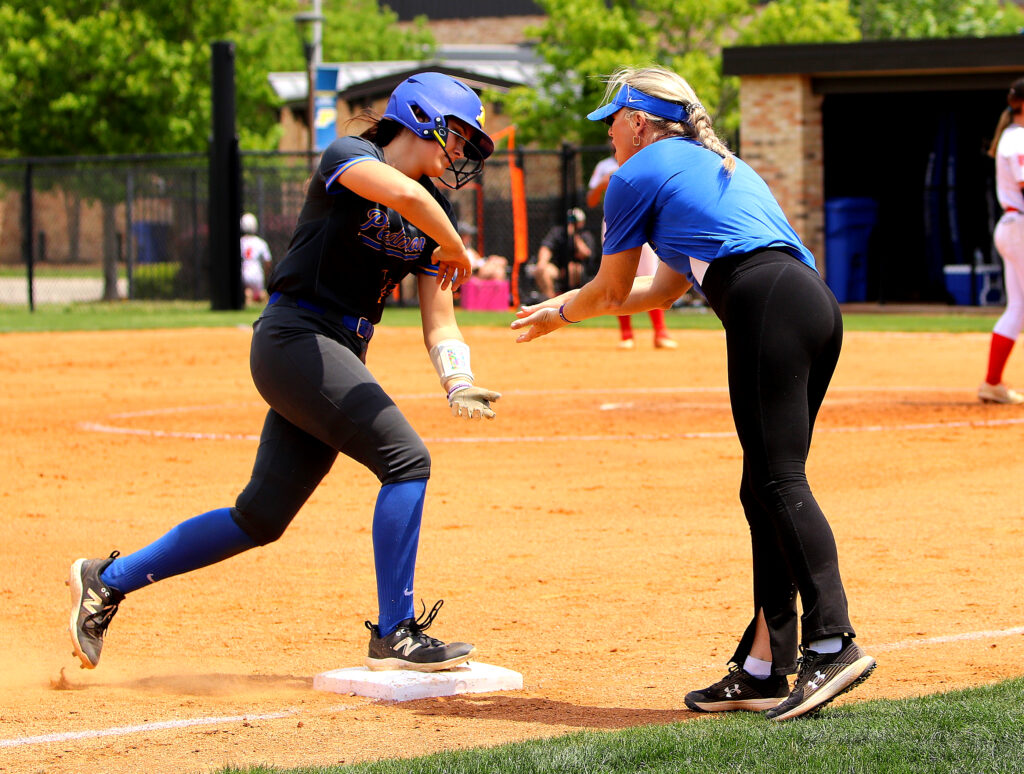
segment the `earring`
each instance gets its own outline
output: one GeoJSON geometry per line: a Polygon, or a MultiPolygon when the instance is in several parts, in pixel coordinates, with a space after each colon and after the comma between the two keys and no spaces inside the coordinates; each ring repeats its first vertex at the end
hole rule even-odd
{"type": "Polygon", "coordinates": [[[634,135],[632,139],[632,143],[634,147],[639,147],[641,143],[640,139],[638,135],[634,135]]]}

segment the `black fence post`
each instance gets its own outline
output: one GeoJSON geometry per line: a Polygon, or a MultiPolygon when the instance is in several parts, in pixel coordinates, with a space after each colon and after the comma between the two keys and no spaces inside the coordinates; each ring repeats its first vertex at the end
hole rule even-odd
{"type": "Polygon", "coordinates": [[[127,283],[127,294],[129,299],[135,299],[134,286],[134,264],[139,252],[139,246],[134,219],[135,186],[133,169],[129,168],[125,182],[125,245],[124,260],[127,283]]]}
{"type": "Polygon", "coordinates": [[[213,310],[243,309],[245,301],[241,278],[240,225],[242,194],[241,169],[236,124],[235,99],[234,44],[228,41],[219,41],[212,44],[212,136],[210,148],[209,181],[210,198],[208,215],[210,260],[211,304],[213,310]]]}
{"type": "Polygon", "coordinates": [[[575,167],[576,149],[570,142],[563,142],[561,148],[561,203],[560,222],[565,225],[566,237],[563,247],[564,254],[562,259],[566,268],[574,258],[574,241],[568,231],[569,223],[569,213],[576,204],[575,177],[575,167]]]}
{"type": "Polygon", "coordinates": [[[23,218],[22,243],[22,251],[26,269],[29,311],[34,312],[34,244],[33,179],[33,163],[28,162],[25,169],[22,212],[23,218]]]}

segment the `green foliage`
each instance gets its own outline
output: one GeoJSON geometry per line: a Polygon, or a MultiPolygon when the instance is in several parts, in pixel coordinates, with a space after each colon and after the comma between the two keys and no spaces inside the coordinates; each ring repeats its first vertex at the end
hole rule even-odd
{"type": "Polygon", "coordinates": [[[563,141],[589,145],[606,143],[606,127],[586,121],[585,116],[599,104],[603,94],[602,79],[619,66],[658,64],[674,69],[687,79],[711,114],[718,134],[732,142],[739,125],[738,80],[721,75],[721,50],[723,46],[842,42],[879,38],[1011,35],[1024,25],[1024,12],[1014,4],[991,0],[777,0],[764,4],[743,0],[616,0],[607,8],[602,0],[538,0],[548,15],[544,25],[531,32],[539,37],[538,52],[550,67],[537,89],[514,89],[504,99],[504,107],[518,126],[520,139],[553,148],[563,141]]]}
{"type": "Polygon", "coordinates": [[[596,145],[606,141],[606,126],[586,121],[585,115],[599,104],[606,86],[601,79],[620,64],[645,64],[653,60],[655,32],[641,24],[636,8],[643,3],[615,2],[609,9],[602,0],[540,0],[548,16],[543,26],[527,31],[539,36],[538,53],[550,66],[542,75],[537,89],[523,87],[511,90],[503,101],[506,110],[516,118],[522,142],[538,141],[542,146],[555,147],[564,141],[596,145]]]}
{"type": "Polygon", "coordinates": [[[860,22],[861,32],[864,40],[914,38],[977,37],[1015,34],[1024,23],[1024,12],[1013,3],[996,0],[850,0],[851,9],[860,22]]]}
{"type": "Polygon", "coordinates": [[[553,147],[564,141],[590,145],[607,142],[606,127],[586,120],[585,115],[599,105],[604,92],[604,78],[620,65],[643,66],[655,63],[675,70],[686,78],[708,110],[719,134],[728,140],[734,136],[739,126],[738,79],[721,75],[721,49],[727,45],[857,40],[859,29],[846,0],[777,0],[760,10],[749,0],[619,0],[607,8],[603,0],[540,0],[548,16],[544,25],[531,32],[539,37],[538,53],[551,68],[543,75],[538,89],[513,89],[503,100],[505,108],[517,124],[523,141],[553,147]]]}
{"type": "Polygon", "coordinates": [[[181,279],[181,264],[173,262],[163,262],[163,263],[143,264],[134,267],[132,278],[134,297],[139,300],[171,300],[181,298],[184,294],[181,279]]]}
{"type": "Polygon", "coordinates": [[[48,4],[25,3],[0,5],[0,112],[0,148],[21,155],[53,155],[158,151],[187,141],[190,118],[178,109],[193,44],[175,47],[156,37],[153,21],[139,10],[101,8],[83,16],[66,15],[48,4]]]}
{"type": "MultiPolygon", "coordinates": [[[[161,0],[0,0],[0,151],[0,155],[11,156],[206,151],[210,127],[210,47],[214,41],[229,40],[235,43],[236,101],[241,146],[252,150],[274,147],[279,135],[277,100],[266,78],[270,72],[305,70],[305,58],[293,18],[301,5],[295,0],[219,0],[213,3],[185,2],[169,3],[161,0]]],[[[371,0],[324,0],[324,60],[340,61],[427,57],[434,43],[422,20],[408,31],[394,29],[395,14],[371,0]]]]}
{"type": "Polygon", "coordinates": [[[775,0],[764,7],[761,12],[746,25],[738,36],[737,43],[741,45],[761,45],[856,41],[860,39],[860,29],[858,21],[851,11],[850,0],[775,0]]]}
{"type": "Polygon", "coordinates": [[[427,26],[426,17],[420,17],[415,20],[411,29],[399,29],[395,26],[399,18],[387,5],[378,6],[377,0],[324,0],[323,49],[323,60],[330,62],[361,61],[385,61],[403,59],[428,59],[435,49],[435,41],[427,26]]]}
{"type": "MultiPolygon", "coordinates": [[[[212,311],[208,301],[134,301],[39,305],[33,313],[24,305],[0,304],[0,333],[39,331],[207,327],[233,326],[250,322],[259,314],[261,307],[256,305],[240,311],[212,311]]],[[[844,314],[844,328],[849,331],[971,332],[989,333],[1000,310],[953,309],[937,306],[934,312],[926,314],[862,313],[844,314]]],[[[706,308],[671,309],[666,315],[666,322],[671,329],[721,330],[721,322],[706,308]]],[[[507,329],[514,316],[505,311],[462,311],[457,311],[459,323],[464,327],[483,326],[507,329]]],[[[421,311],[414,307],[390,307],[385,310],[382,326],[419,328],[421,311]]],[[[579,325],[585,328],[618,328],[615,316],[605,316],[585,321],[579,325]]],[[[641,329],[650,326],[644,316],[636,316],[633,325],[641,329]]],[[[138,293],[139,270],[149,264],[136,267],[134,277],[138,293]]]]}

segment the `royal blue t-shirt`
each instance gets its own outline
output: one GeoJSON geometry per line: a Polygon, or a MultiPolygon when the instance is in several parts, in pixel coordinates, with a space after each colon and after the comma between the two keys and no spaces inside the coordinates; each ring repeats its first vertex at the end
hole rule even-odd
{"type": "Polygon", "coordinates": [[[790,254],[815,269],[814,257],[797,236],[765,182],[742,160],[736,158],[736,168],[730,176],[722,166],[722,157],[689,138],[672,137],[659,140],[639,151],[612,175],[605,197],[604,210],[606,225],[603,253],[612,254],[650,243],[660,259],[676,271],[694,281],[690,266],[690,257],[711,263],[714,259],[768,249],[777,249],[790,254]]]}

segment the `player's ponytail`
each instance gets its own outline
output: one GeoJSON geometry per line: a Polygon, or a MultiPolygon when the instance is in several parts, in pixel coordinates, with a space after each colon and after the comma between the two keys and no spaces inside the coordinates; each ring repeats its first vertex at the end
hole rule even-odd
{"type": "Polygon", "coordinates": [[[719,139],[713,129],[711,120],[703,106],[698,106],[690,111],[690,122],[696,139],[705,147],[723,157],[722,167],[730,174],[735,170],[736,162],[735,157],[729,150],[725,143],[719,139]]]}
{"type": "Polygon", "coordinates": [[[1024,107],[1024,77],[1013,82],[1007,94],[1007,107],[1000,115],[988,152],[989,156],[995,158],[997,154],[998,143],[1003,132],[1013,120],[1014,115],[1019,115],[1024,107]]]}
{"type": "Polygon", "coordinates": [[[359,136],[383,147],[390,143],[402,129],[401,125],[394,121],[383,117],[371,109],[364,108],[361,112],[349,119],[346,123],[346,128],[354,122],[358,122],[368,124],[367,128],[360,132],[359,136]]]}

